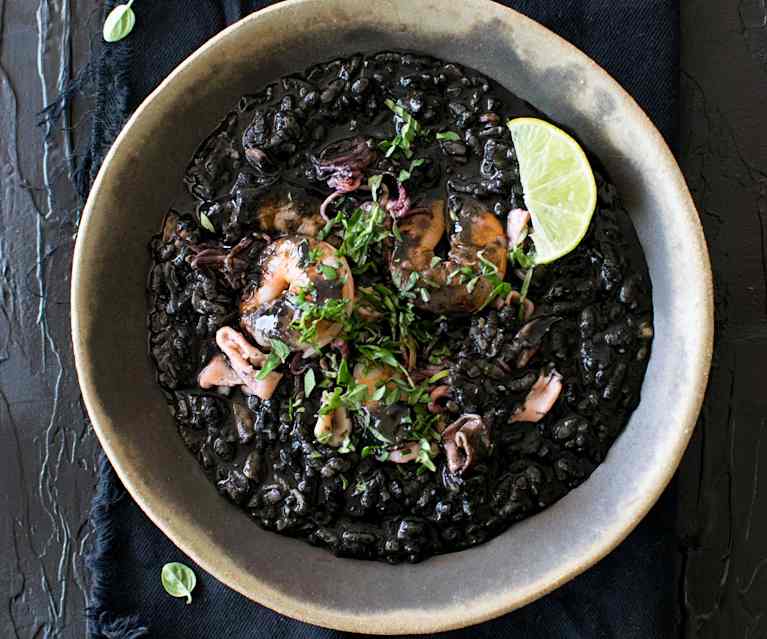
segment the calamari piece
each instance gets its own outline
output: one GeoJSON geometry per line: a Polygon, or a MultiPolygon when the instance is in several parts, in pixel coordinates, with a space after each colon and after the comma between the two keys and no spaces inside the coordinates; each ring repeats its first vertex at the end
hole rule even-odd
{"type": "Polygon", "coordinates": [[[507,237],[509,248],[514,248],[524,239],[528,225],[530,221],[530,214],[527,210],[521,209],[514,209],[508,214],[507,221],[507,237]]]}
{"type": "Polygon", "coordinates": [[[562,376],[553,368],[548,374],[542,372],[538,379],[530,390],[523,404],[511,417],[511,422],[538,422],[549,412],[556,402],[563,388],[562,376]]]}
{"type": "Polygon", "coordinates": [[[220,387],[233,387],[242,385],[243,381],[227,362],[226,358],[223,354],[219,353],[214,355],[205,367],[200,372],[198,376],[198,384],[200,388],[206,389],[220,387]]]}
{"type": "MultiPolygon", "coordinates": [[[[314,430],[314,436],[320,442],[332,447],[339,447],[351,433],[352,429],[352,422],[344,407],[339,407],[332,412],[323,415],[319,414],[314,430]]],[[[325,396],[323,396],[323,401],[325,400],[325,396]]]]}
{"type": "Polygon", "coordinates": [[[442,440],[447,459],[449,472],[456,474],[463,474],[472,468],[483,453],[490,449],[491,442],[487,426],[481,417],[476,414],[465,414],[449,425],[442,434],[442,440]]]}
{"type": "Polygon", "coordinates": [[[216,343],[226,356],[232,369],[240,379],[243,390],[246,394],[254,395],[265,400],[271,398],[282,377],[281,373],[271,372],[263,379],[257,379],[261,367],[266,360],[266,355],[256,347],[251,344],[242,334],[230,327],[223,327],[216,332],[216,343]]]}

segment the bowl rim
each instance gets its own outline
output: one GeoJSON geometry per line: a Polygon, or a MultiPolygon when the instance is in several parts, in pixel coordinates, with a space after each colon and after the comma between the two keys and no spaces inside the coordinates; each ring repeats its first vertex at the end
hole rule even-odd
{"type": "MultiPolygon", "coordinates": [[[[683,204],[678,212],[686,217],[700,261],[701,275],[706,287],[702,293],[705,308],[700,309],[699,342],[697,378],[690,386],[696,390],[689,399],[683,423],[667,464],[658,474],[653,490],[642,494],[633,513],[610,526],[594,549],[566,567],[553,581],[508,599],[504,604],[478,611],[463,607],[459,613],[433,615],[429,623],[415,623],[411,618],[397,627],[387,626],[385,634],[407,634],[415,632],[442,632],[481,623],[517,609],[551,592],[591,567],[617,547],[630,533],[655,503],[671,480],[687,447],[701,408],[707,385],[713,349],[714,326],[713,283],[709,255],[698,213],[680,168],[663,137],[634,99],[610,74],[574,45],[536,21],[515,10],[488,0],[472,0],[478,4],[493,5],[494,10],[504,12],[523,28],[555,42],[571,53],[615,91],[660,152],[657,161],[673,182],[683,204]]],[[[97,213],[96,198],[108,175],[111,162],[130,137],[134,125],[165,89],[207,52],[248,24],[267,14],[306,5],[316,4],[319,0],[285,0],[252,13],[218,33],[187,57],[147,96],[130,117],[108,151],[93,183],[83,212],[74,253],[71,289],[71,326],[76,367],[84,403],[102,447],[123,484],[144,513],[180,549],[211,575],[246,597],[294,619],[339,630],[382,635],[374,615],[354,615],[331,609],[324,609],[318,614],[307,614],[300,599],[275,591],[264,582],[256,592],[245,587],[220,559],[199,553],[161,515],[159,505],[138,490],[129,468],[110,441],[111,427],[100,420],[100,407],[96,389],[86,371],[89,349],[78,337],[86,304],[80,293],[81,269],[89,222],[97,213]]]]}

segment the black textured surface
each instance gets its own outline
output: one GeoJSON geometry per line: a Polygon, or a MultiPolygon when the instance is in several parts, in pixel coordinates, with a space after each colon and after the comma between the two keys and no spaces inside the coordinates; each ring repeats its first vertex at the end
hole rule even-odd
{"type": "MultiPolygon", "coordinates": [[[[0,162],[3,168],[0,201],[0,445],[2,458],[0,546],[3,560],[0,564],[0,635],[11,637],[82,637],[87,587],[82,560],[94,537],[85,520],[93,488],[97,444],[81,413],[68,336],[68,289],[72,239],[79,210],[68,186],[72,143],[91,133],[77,109],[67,122],[75,130],[44,139],[45,130],[35,127],[38,111],[56,94],[60,79],[70,78],[88,52],[89,22],[96,0],[0,0],[0,162]]],[[[698,429],[679,473],[676,522],[661,513],[658,518],[674,526],[681,575],[672,604],[682,618],[682,637],[767,637],[767,528],[763,437],[767,416],[762,370],[767,350],[767,268],[765,224],[767,188],[767,149],[762,107],[767,98],[767,11],[762,0],[682,0],[680,160],[699,207],[711,252],[717,284],[717,350],[707,400],[698,429]]],[[[623,573],[636,564],[624,559],[617,564],[623,573]]],[[[122,578],[116,578],[108,589],[122,591],[122,578]]],[[[202,601],[208,591],[203,584],[198,595],[202,601]]],[[[654,55],[650,41],[644,56],[654,55]]]]}

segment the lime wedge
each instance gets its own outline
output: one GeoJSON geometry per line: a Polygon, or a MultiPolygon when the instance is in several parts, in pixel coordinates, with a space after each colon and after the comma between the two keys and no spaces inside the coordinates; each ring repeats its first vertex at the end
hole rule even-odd
{"type": "Polygon", "coordinates": [[[525,204],[532,217],[533,232],[531,236],[535,246],[535,263],[542,264],[552,262],[573,250],[585,235],[596,206],[597,197],[595,180],[588,160],[582,148],[571,136],[548,122],[534,118],[517,118],[508,122],[519,165],[525,204]]]}

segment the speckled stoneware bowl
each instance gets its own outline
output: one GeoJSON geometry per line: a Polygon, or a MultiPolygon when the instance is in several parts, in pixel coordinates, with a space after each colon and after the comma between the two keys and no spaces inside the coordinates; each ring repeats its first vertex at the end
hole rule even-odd
{"type": "Polygon", "coordinates": [[[712,286],[706,247],[695,209],[678,166],[658,132],[625,91],[586,56],[532,20],[486,0],[437,1],[385,0],[292,0],[250,16],[210,41],[181,65],[138,109],[112,148],[91,192],[77,242],[72,291],[73,337],[82,392],[96,432],[124,484],[145,512],[175,543],[214,576],[245,595],[286,615],[323,626],[367,633],[427,633],[470,625],[505,613],[551,591],[597,562],[624,538],[652,506],[671,477],[691,435],[705,389],[712,345],[712,286]],[[572,129],[604,163],[629,208],[647,257],[653,284],[656,336],[639,406],[626,429],[589,480],[547,510],[520,523],[485,545],[410,566],[340,559],[307,543],[260,530],[245,514],[220,497],[177,435],[145,349],[146,275],[149,264],[147,244],[177,192],[188,158],[240,95],[282,75],[337,56],[388,48],[415,49],[478,69],[572,129]]]}

